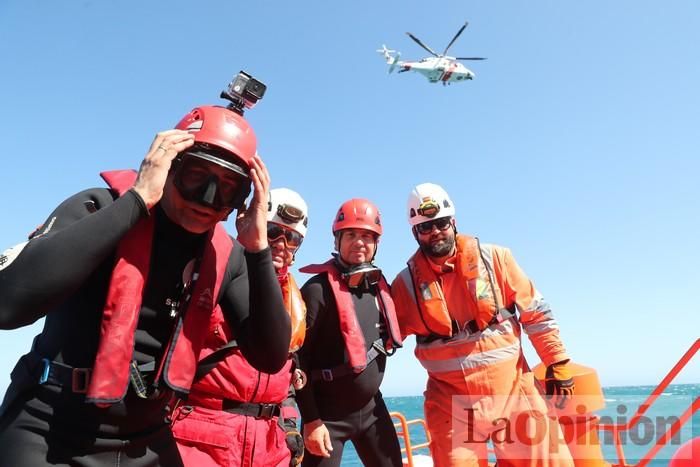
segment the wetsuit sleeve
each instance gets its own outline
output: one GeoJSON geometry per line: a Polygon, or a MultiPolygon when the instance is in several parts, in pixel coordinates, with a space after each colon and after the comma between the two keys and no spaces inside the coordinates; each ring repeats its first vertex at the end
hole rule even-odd
{"type": "Polygon", "coordinates": [[[542,362],[547,366],[557,362],[570,359],[560,338],[559,326],[548,303],[518,265],[509,249],[501,247],[494,247],[494,256],[499,261],[504,287],[503,292],[506,298],[507,305],[515,304],[519,313],[519,319],[526,333],[542,362]]]}
{"type": "Polygon", "coordinates": [[[108,189],[90,189],[72,196],[59,205],[28,242],[7,251],[0,256],[6,258],[0,269],[0,329],[13,329],[33,323],[79,289],[98,266],[112,254],[123,235],[147,213],[146,207],[139,195],[132,190],[116,200],[108,189]]]}
{"type": "MultiPolygon", "coordinates": [[[[273,374],[279,371],[287,361],[291,336],[291,325],[289,316],[284,305],[282,294],[272,262],[270,248],[257,253],[245,252],[245,261],[239,260],[231,279],[224,289],[220,304],[226,318],[232,327],[237,342],[244,356],[253,367],[263,372],[273,374]]],[[[231,255],[241,258],[243,249],[237,242],[231,255]]]]}
{"type": "Polygon", "coordinates": [[[323,288],[321,283],[313,278],[301,288],[302,296],[306,305],[306,317],[307,327],[305,340],[303,345],[298,352],[300,368],[307,374],[307,383],[304,388],[296,391],[296,401],[304,423],[306,423],[320,418],[319,411],[314,396],[314,384],[311,377],[311,367],[310,363],[312,353],[323,350],[315,348],[318,338],[318,334],[321,328],[320,321],[324,312],[326,307],[323,294],[323,288]]]}

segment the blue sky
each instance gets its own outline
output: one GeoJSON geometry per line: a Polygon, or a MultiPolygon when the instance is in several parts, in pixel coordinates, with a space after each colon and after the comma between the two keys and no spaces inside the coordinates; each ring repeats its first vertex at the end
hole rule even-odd
{"type": "MultiPolygon", "coordinates": [[[[428,181],[444,185],[456,204],[459,231],[480,236],[482,241],[506,245],[552,305],[561,325],[563,339],[575,360],[598,370],[603,385],[656,384],[700,334],[699,214],[700,80],[700,5],[693,1],[507,1],[386,2],[72,1],[7,0],[0,3],[0,124],[3,146],[0,157],[0,251],[22,241],[62,199],[84,188],[102,185],[97,173],[106,169],[137,167],[156,132],[172,127],[192,106],[219,103],[218,95],[237,71],[245,68],[269,86],[265,99],[246,115],[259,136],[259,148],[272,174],[273,185],[296,189],[310,203],[310,232],[297,258],[297,265],[325,260],[332,250],[331,221],[338,206],[349,197],[367,197],[380,206],[385,226],[377,261],[391,281],[415,248],[403,208],[413,185],[428,181]],[[430,84],[417,74],[386,75],[387,67],[375,50],[383,44],[401,51],[403,59],[420,59],[426,54],[403,33],[410,31],[436,50],[442,50],[466,19],[471,23],[450,51],[456,55],[489,57],[486,61],[468,63],[477,79],[448,87],[430,84]]],[[[382,391],[388,395],[420,394],[426,377],[413,355],[413,339],[391,360],[382,391]]],[[[20,330],[0,332],[4,350],[0,359],[0,391],[9,383],[9,371],[41,327],[37,324],[20,330]]],[[[684,370],[678,382],[700,383],[698,363],[684,370]]],[[[538,362],[528,343],[528,361],[538,362]]]]}

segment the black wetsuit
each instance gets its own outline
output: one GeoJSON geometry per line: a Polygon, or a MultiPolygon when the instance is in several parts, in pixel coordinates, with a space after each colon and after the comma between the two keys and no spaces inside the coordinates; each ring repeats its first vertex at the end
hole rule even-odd
{"type": "MultiPolygon", "coordinates": [[[[302,466],[340,466],[344,444],[348,440],[352,442],[363,464],[371,467],[402,466],[400,448],[394,427],[379,389],[384,373],[387,355],[379,354],[362,373],[343,376],[332,381],[309,380],[305,388],[297,392],[297,401],[304,423],[318,419],[322,420],[329,432],[333,448],[330,458],[317,457],[306,451],[302,466]]],[[[326,274],[320,274],[310,279],[301,290],[307,309],[307,331],[304,344],[299,352],[301,368],[310,376],[314,370],[334,368],[347,362],[344,341],[341,332],[336,302],[326,274]]],[[[368,349],[380,336],[380,314],[376,299],[377,287],[365,285],[356,289],[350,289],[355,310],[368,349]]]]}
{"type": "MultiPolygon", "coordinates": [[[[64,201],[50,216],[42,228],[13,261],[7,258],[0,274],[0,329],[15,329],[46,316],[43,332],[35,339],[32,351],[17,362],[5,399],[0,426],[0,464],[10,466],[70,465],[99,466],[176,466],[182,464],[165,419],[170,390],[155,399],[140,399],[130,387],[124,400],[105,409],[84,402],[84,394],[76,394],[69,388],[50,384],[38,385],[41,357],[78,368],[92,368],[99,339],[101,319],[117,245],[125,233],[148,213],[142,199],[132,190],[116,200],[111,190],[95,188],[81,192],[64,201]]],[[[289,323],[269,251],[245,255],[241,244],[235,243],[227,265],[219,301],[225,315],[234,329],[239,346],[249,361],[260,370],[274,374],[287,360],[289,323]]],[[[146,283],[135,339],[133,358],[140,364],[159,360],[169,339],[173,325],[166,299],[177,298],[185,266],[201,251],[206,234],[192,234],[174,224],[157,205],[150,213],[156,218],[149,276],[146,283]]]]}

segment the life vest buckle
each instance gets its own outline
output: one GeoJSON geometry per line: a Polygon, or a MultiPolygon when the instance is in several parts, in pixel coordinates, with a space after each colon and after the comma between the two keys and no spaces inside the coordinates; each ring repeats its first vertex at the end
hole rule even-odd
{"type": "Polygon", "coordinates": [[[381,339],[378,339],[372,343],[372,347],[373,347],[381,354],[386,355],[388,354],[386,349],[385,348],[381,339]]]}
{"type": "Polygon", "coordinates": [[[51,361],[47,358],[42,358],[41,361],[43,368],[42,368],[38,383],[40,385],[42,385],[48,382],[49,378],[51,365],[51,361]]]}
{"type": "Polygon", "coordinates": [[[259,411],[255,418],[258,419],[270,419],[276,415],[276,413],[279,413],[279,405],[275,404],[270,404],[260,403],[259,406],[259,411]]]}
{"type": "Polygon", "coordinates": [[[482,331],[479,327],[477,321],[473,319],[463,324],[462,330],[467,336],[472,335],[473,335],[482,331]]]}
{"type": "Polygon", "coordinates": [[[321,376],[324,382],[332,382],[334,378],[332,369],[321,369],[321,376]]]}
{"type": "Polygon", "coordinates": [[[87,393],[91,377],[91,368],[72,368],[71,386],[72,392],[79,394],[83,394],[87,393]]]}
{"type": "Polygon", "coordinates": [[[77,368],[58,362],[54,362],[47,358],[41,358],[41,368],[40,375],[37,383],[41,385],[45,384],[56,385],[60,387],[69,387],[72,392],[76,394],[83,394],[87,393],[90,382],[92,370],[91,368],[77,368]]]}

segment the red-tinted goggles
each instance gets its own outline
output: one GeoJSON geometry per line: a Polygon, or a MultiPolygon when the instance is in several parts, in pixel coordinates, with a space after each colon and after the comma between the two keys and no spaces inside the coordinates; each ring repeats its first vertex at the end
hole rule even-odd
{"type": "Polygon", "coordinates": [[[267,233],[268,241],[273,241],[278,239],[283,236],[286,242],[286,245],[291,248],[298,248],[301,244],[303,240],[303,236],[299,233],[293,230],[285,228],[277,224],[273,223],[267,223],[267,233]]]}
{"type": "Polygon", "coordinates": [[[439,231],[444,231],[448,229],[451,225],[451,217],[444,217],[430,221],[421,223],[416,225],[416,229],[418,233],[423,234],[430,234],[435,226],[439,231]]]}

